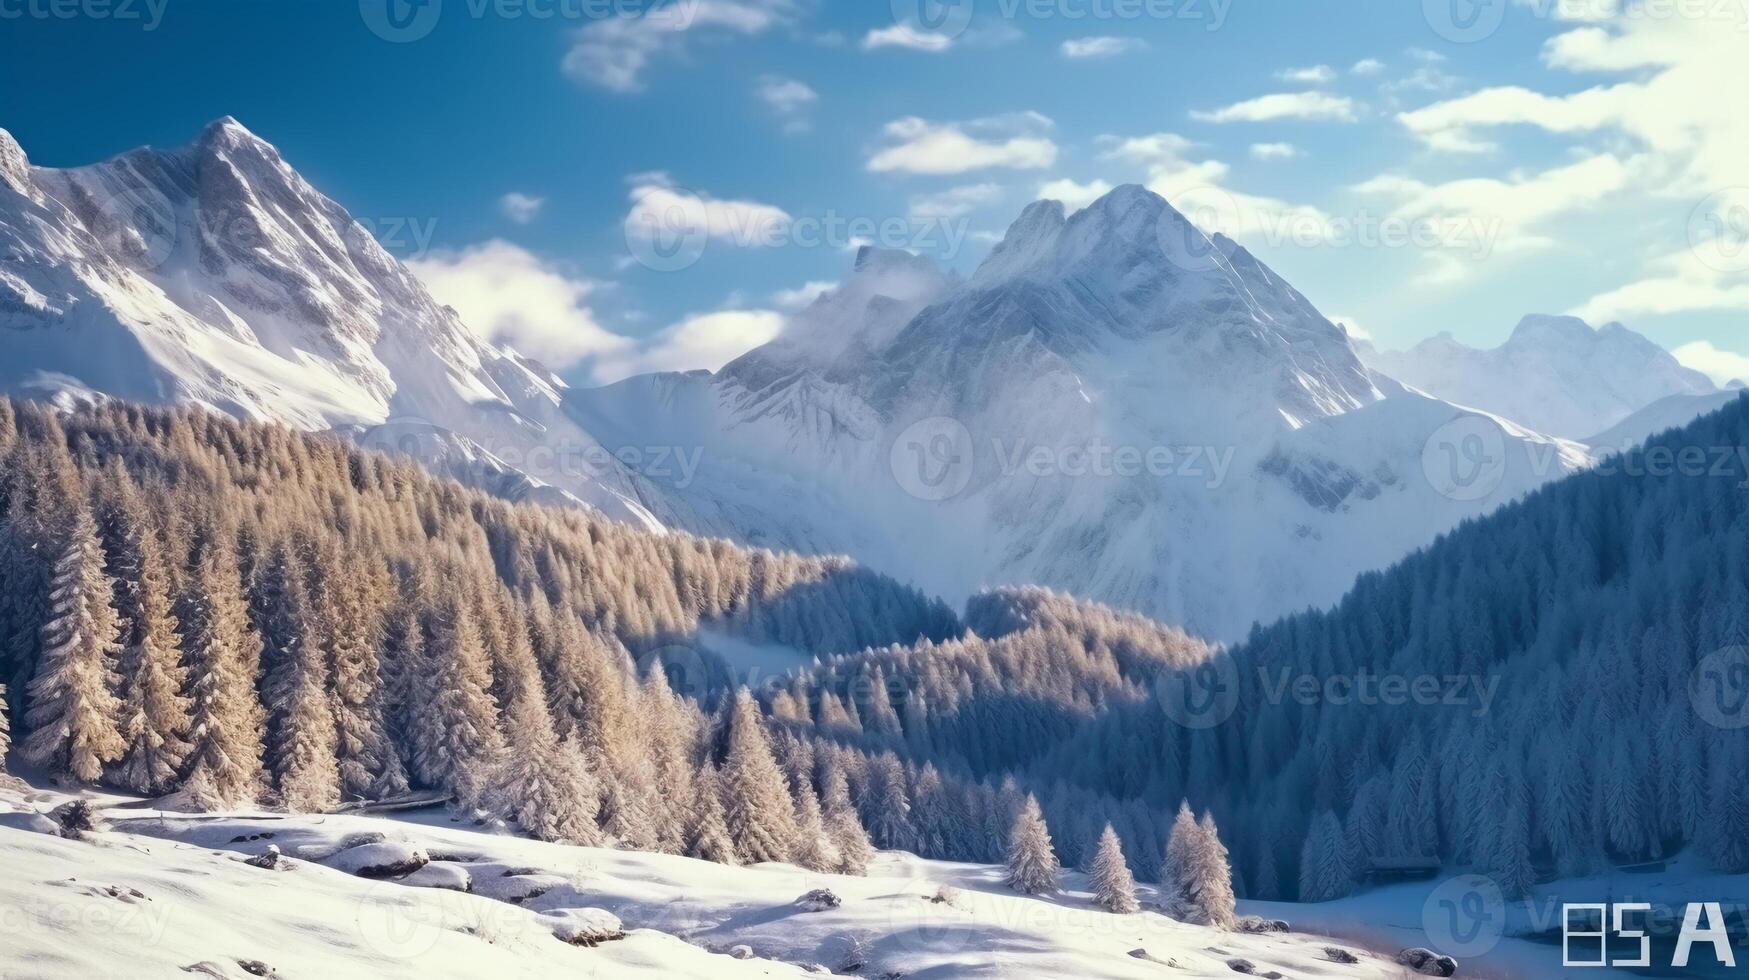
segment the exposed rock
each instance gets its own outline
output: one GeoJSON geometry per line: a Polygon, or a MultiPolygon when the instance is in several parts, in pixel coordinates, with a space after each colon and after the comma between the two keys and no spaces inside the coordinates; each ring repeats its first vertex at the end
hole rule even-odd
{"type": "Polygon", "coordinates": [[[843,900],[829,889],[821,888],[812,890],[799,897],[793,904],[805,912],[819,912],[840,908],[843,900]]]}
{"type": "Polygon", "coordinates": [[[541,912],[543,919],[551,922],[555,938],[575,946],[594,947],[601,943],[623,939],[625,935],[621,921],[615,915],[602,909],[593,907],[576,909],[558,909],[541,912]]]}
{"type": "Polygon", "coordinates": [[[361,877],[372,878],[397,878],[413,873],[429,863],[429,857],[423,849],[405,842],[381,841],[343,850],[328,862],[332,867],[361,877]]]}
{"type": "Polygon", "coordinates": [[[1333,962],[1348,964],[1355,964],[1359,962],[1359,958],[1347,950],[1339,947],[1327,946],[1323,950],[1326,957],[1333,962]]]}
{"type": "Polygon", "coordinates": [[[1253,934],[1282,933],[1287,933],[1291,931],[1289,923],[1284,920],[1274,919],[1267,919],[1255,916],[1246,916],[1239,919],[1235,925],[1236,931],[1253,934]]]}
{"type": "Polygon", "coordinates": [[[265,851],[260,854],[247,858],[244,863],[254,867],[270,870],[280,870],[282,866],[282,854],[277,845],[269,844],[265,851]]]}
{"type": "Polygon", "coordinates": [[[1458,963],[1451,957],[1438,954],[1425,948],[1415,947],[1402,950],[1396,958],[1398,963],[1408,967],[1423,975],[1443,977],[1456,975],[1458,963]]]}

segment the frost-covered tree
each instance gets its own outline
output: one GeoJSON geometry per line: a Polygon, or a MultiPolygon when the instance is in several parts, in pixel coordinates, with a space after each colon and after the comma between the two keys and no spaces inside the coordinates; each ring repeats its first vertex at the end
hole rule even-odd
{"type": "MultiPolygon", "coordinates": [[[[1227,851],[1220,839],[1211,815],[1206,815],[1199,824],[1186,801],[1182,802],[1173,824],[1167,847],[1163,874],[1169,912],[1179,919],[1197,924],[1225,927],[1232,923],[1235,913],[1235,897],[1227,851]]],[[[1343,845],[1339,823],[1337,829],[1337,846],[1343,845]]]]}
{"type": "Polygon", "coordinates": [[[884,754],[871,761],[869,768],[869,785],[863,801],[862,810],[866,824],[874,841],[884,849],[905,850],[917,848],[911,816],[911,808],[903,765],[892,754],[884,754]]]}
{"type": "Polygon", "coordinates": [[[490,692],[491,676],[486,653],[466,597],[450,591],[425,622],[427,671],[414,679],[414,702],[410,712],[412,756],[416,774],[424,784],[452,791],[463,806],[480,806],[489,780],[498,767],[505,745],[498,723],[498,710],[490,692]]]}
{"type": "Polygon", "coordinates": [[[1353,892],[1354,879],[1340,819],[1327,811],[1314,818],[1301,851],[1299,895],[1301,901],[1320,902],[1342,897],[1353,892]]]}
{"type": "Polygon", "coordinates": [[[738,690],[730,715],[727,753],[722,773],[722,795],[727,825],[738,853],[749,863],[789,860],[796,841],[794,807],[782,773],[773,756],[758,707],[746,689],[738,690]]]}
{"type": "Polygon", "coordinates": [[[811,870],[826,872],[837,871],[843,864],[843,859],[826,827],[819,799],[810,783],[804,781],[795,792],[797,837],[792,859],[794,863],[811,870]]]}
{"type": "Polygon", "coordinates": [[[854,805],[850,799],[847,780],[841,768],[836,765],[828,765],[825,778],[825,793],[823,802],[825,827],[840,858],[839,872],[858,876],[865,874],[876,852],[868,833],[859,820],[854,805]]]}
{"type": "Polygon", "coordinates": [[[740,856],[728,824],[722,799],[722,782],[720,772],[707,761],[698,771],[693,793],[693,809],[689,826],[686,852],[689,856],[718,863],[734,865],[740,863],[740,856]]]}
{"type": "Polygon", "coordinates": [[[112,692],[115,685],[114,658],[119,651],[117,619],[113,605],[114,585],[104,570],[105,559],[90,510],[82,505],[76,509],[51,583],[51,618],[42,628],[42,655],[29,688],[29,708],[23,718],[30,731],[21,746],[21,757],[63,781],[90,783],[100,778],[104,764],[118,759],[127,746],[117,725],[121,705],[112,692]]]}
{"type": "Polygon", "coordinates": [[[541,840],[558,841],[584,846],[599,846],[603,837],[595,819],[599,804],[599,791],[594,774],[589,770],[580,747],[559,741],[540,689],[523,686],[509,692],[508,727],[516,733],[516,749],[504,753],[488,794],[494,810],[516,821],[524,831],[541,840]]]}
{"type": "Polygon", "coordinates": [[[1090,869],[1090,884],[1097,903],[1112,913],[1127,914],[1139,911],[1135,882],[1122,850],[1121,841],[1111,824],[1107,823],[1097,845],[1097,850],[1090,869]]]}
{"type": "Polygon", "coordinates": [[[1041,894],[1057,890],[1060,867],[1045,820],[1036,798],[1029,795],[1010,832],[1007,856],[1007,882],[1012,889],[1023,894],[1041,894]]]}
{"type": "Polygon", "coordinates": [[[167,572],[153,531],[138,524],[123,531],[132,566],[132,582],[121,592],[129,598],[124,604],[122,648],[117,665],[121,680],[119,730],[127,747],[112,771],[114,781],[127,789],[154,795],[166,792],[174,786],[189,752],[188,735],[191,729],[190,700],[182,693],[187,681],[181,658],[182,639],[173,611],[167,572]]]}
{"type": "Polygon", "coordinates": [[[329,671],[316,617],[310,607],[305,566],[295,542],[283,539],[275,543],[263,567],[257,589],[257,605],[265,639],[262,694],[268,713],[266,748],[267,766],[283,803],[290,810],[318,812],[334,807],[340,799],[337,753],[338,738],[328,692],[329,671]]]}
{"type": "Polygon", "coordinates": [[[201,543],[195,571],[186,583],[178,606],[189,682],[191,727],[185,795],[205,809],[235,808],[253,800],[261,787],[264,715],[254,687],[260,667],[261,641],[250,625],[235,553],[228,534],[209,528],[201,543]]]}

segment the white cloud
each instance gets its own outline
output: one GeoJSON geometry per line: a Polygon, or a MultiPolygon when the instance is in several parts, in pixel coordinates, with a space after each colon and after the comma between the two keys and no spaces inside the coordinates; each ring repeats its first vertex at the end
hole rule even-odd
{"type": "Polygon", "coordinates": [[[1269,121],[1283,119],[1347,122],[1353,122],[1357,119],[1356,104],[1352,98],[1319,92],[1274,93],[1208,111],[1191,111],[1191,117],[1199,121],[1215,123],[1269,121]]]}
{"type": "Polygon", "coordinates": [[[1337,72],[1328,65],[1320,64],[1308,67],[1290,68],[1276,72],[1275,77],[1279,80],[1297,84],[1318,85],[1326,85],[1336,80],[1337,72]]]}
{"type": "Polygon", "coordinates": [[[691,237],[725,242],[738,247],[778,246],[791,222],[791,215],[776,206],[756,201],[719,199],[675,186],[665,173],[638,174],[629,178],[631,207],[624,221],[624,227],[628,240],[691,237]]]}
{"type": "Polygon", "coordinates": [[[912,197],[909,204],[909,216],[913,222],[925,222],[960,218],[981,207],[991,204],[1001,197],[1003,188],[991,182],[954,187],[942,192],[912,197]]]}
{"type": "Polygon", "coordinates": [[[1231,167],[1217,159],[1192,160],[1189,153],[1198,145],[1176,133],[1158,133],[1145,136],[1124,138],[1103,135],[1098,141],[1106,148],[1102,158],[1140,165],[1147,173],[1147,185],[1206,232],[1221,232],[1231,237],[1279,243],[1317,242],[1331,239],[1331,217],[1315,207],[1290,203],[1276,198],[1243,192],[1227,185],[1231,167]]]}
{"type": "Polygon", "coordinates": [[[1041,169],[1054,165],[1059,147],[1045,134],[1054,126],[1048,118],[1031,112],[962,122],[934,123],[918,117],[906,117],[887,124],[882,130],[887,144],[871,155],[866,167],[873,172],[902,172],[939,175],[963,173],[986,168],[1041,169]]]}
{"type": "Polygon", "coordinates": [[[1327,318],[1333,323],[1343,326],[1351,338],[1362,341],[1373,341],[1372,333],[1360,325],[1355,318],[1344,315],[1331,315],[1327,318]]]}
{"type": "Polygon", "coordinates": [[[775,338],[783,329],[787,319],[775,310],[726,310],[694,315],[666,328],[644,342],[640,349],[598,359],[594,373],[598,382],[607,383],[637,374],[658,371],[716,370],[740,355],[775,338]]]}
{"type": "Polygon", "coordinates": [[[933,32],[908,23],[898,23],[888,27],[869,31],[860,43],[865,51],[893,47],[902,48],[930,53],[942,53],[952,48],[953,40],[948,34],[933,32]]]}
{"type": "Polygon", "coordinates": [[[501,240],[493,240],[456,252],[439,252],[407,263],[438,301],[455,308],[470,329],[487,341],[506,343],[553,366],[563,368],[588,357],[620,353],[629,350],[632,342],[601,327],[586,302],[599,285],[587,279],[570,276],[520,247],[501,240]]]}
{"type": "Polygon", "coordinates": [[[1091,36],[1086,37],[1066,39],[1059,48],[1063,56],[1073,59],[1107,58],[1146,48],[1146,43],[1137,38],[1110,36],[1091,36]]]}
{"type": "Polygon", "coordinates": [[[781,24],[788,15],[791,0],[688,0],[684,3],[658,4],[649,12],[597,19],[576,31],[561,66],[565,74],[579,81],[616,92],[634,92],[644,89],[644,74],[654,59],[684,50],[687,36],[697,32],[709,37],[756,37],[781,24]]]}
{"type": "Polygon", "coordinates": [[[1386,67],[1384,62],[1375,58],[1364,58],[1357,62],[1349,69],[1352,74],[1364,76],[1369,76],[1381,73],[1386,67]]]}
{"type": "Polygon", "coordinates": [[[786,130],[799,131],[807,128],[806,112],[818,101],[818,93],[808,85],[800,81],[782,76],[767,74],[757,80],[754,91],[757,98],[768,106],[780,119],[784,120],[786,130]]]}
{"type": "Polygon", "coordinates": [[[1733,380],[1749,381],[1749,357],[1733,352],[1720,349],[1706,341],[1694,341],[1677,347],[1671,352],[1682,365],[1707,375],[1717,384],[1722,386],[1733,380]]]}
{"type": "Polygon", "coordinates": [[[1114,189],[1112,184],[1104,180],[1096,179],[1086,183],[1081,183],[1068,179],[1060,179],[1042,184],[1038,189],[1037,198],[1043,200],[1059,200],[1072,212],[1086,207],[1114,189]]]}
{"type": "Polygon", "coordinates": [[[500,211],[510,220],[518,224],[528,224],[538,216],[545,203],[545,198],[513,191],[505,194],[499,199],[500,211]]]}
{"type": "Polygon", "coordinates": [[[1265,161],[1291,159],[1301,155],[1300,149],[1293,144],[1284,142],[1274,142],[1272,143],[1252,143],[1249,148],[1249,153],[1252,158],[1265,161]]]}
{"type": "Polygon", "coordinates": [[[773,304],[784,310],[798,310],[809,306],[822,295],[838,286],[834,281],[810,281],[797,288],[776,291],[771,298],[773,304]]]}
{"type": "Polygon", "coordinates": [[[1650,262],[1643,277],[1591,298],[1574,310],[1574,314],[1593,322],[1630,319],[1641,316],[1710,311],[1749,311],[1749,269],[1708,263],[1717,256],[1702,245],[1663,256],[1650,262]]]}

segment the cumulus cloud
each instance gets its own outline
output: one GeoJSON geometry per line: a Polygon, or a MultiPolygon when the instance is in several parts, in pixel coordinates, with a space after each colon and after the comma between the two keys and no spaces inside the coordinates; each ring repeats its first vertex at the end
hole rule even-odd
{"type": "Polygon", "coordinates": [[[871,172],[901,172],[938,175],[955,174],[990,168],[1041,169],[1054,165],[1059,148],[1047,134],[1054,126],[1049,118],[1029,112],[960,122],[932,122],[919,117],[907,117],[890,122],[883,128],[884,146],[875,151],[866,164],[871,172]]]}
{"type": "Polygon", "coordinates": [[[607,383],[638,374],[658,371],[717,370],[734,358],[773,339],[781,333],[787,319],[777,311],[753,309],[717,311],[690,316],[650,337],[636,349],[599,358],[593,371],[598,382],[607,383]]]}
{"type": "Polygon", "coordinates": [[[1697,246],[1664,255],[1650,262],[1643,277],[1590,298],[1572,312],[1592,322],[1600,322],[1644,316],[1710,311],[1749,311],[1749,266],[1711,261],[1717,257],[1704,242],[1697,246]]]}
{"type": "Polygon", "coordinates": [[[1721,349],[1706,341],[1694,341],[1675,348],[1672,353],[1681,364],[1706,375],[1722,387],[1732,380],[1749,380],[1749,356],[1721,349]]]}
{"type": "Polygon", "coordinates": [[[555,367],[568,367],[590,357],[626,352],[632,342],[600,326],[587,302],[600,284],[568,274],[518,246],[501,240],[493,240],[458,251],[440,252],[407,263],[439,302],[454,307],[468,327],[484,340],[506,343],[555,367]]]}
{"type": "Polygon", "coordinates": [[[1315,121],[1353,122],[1357,120],[1357,105],[1353,99],[1321,92],[1300,92],[1296,93],[1273,93],[1208,111],[1194,110],[1190,115],[1196,120],[1209,123],[1258,122],[1288,119],[1315,121]]]}
{"type": "Polygon", "coordinates": [[[628,177],[630,208],[624,220],[624,228],[628,241],[695,238],[702,240],[718,241],[739,247],[777,246],[791,222],[790,214],[773,205],[749,200],[721,199],[676,186],[665,173],[654,172],[628,177]]]}
{"type": "Polygon", "coordinates": [[[710,38],[750,37],[764,34],[790,17],[791,0],[688,0],[684,3],[658,4],[648,12],[624,14],[592,21],[575,32],[560,66],[567,76],[589,85],[624,93],[643,90],[644,77],[653,60],[683,51],[689,37],[697,34],[710,38]]]}
{"type": "Polygon", "coordinates": [[[959,186],[937,193],[912,197],[909,203],[909,215],[912,221],[922,222],[960,218],[980,208],[993,203],[1002,196],[1002,189],[998,184],[986,183],[959,186]]]}
{"type": "Polygon", "coordinates": [[[807,128],[807,112],[819,99],[818,93],[808,85],[798,80],[777,75],[768,74],[760,77],[755,84],[755,95],[762,102],[782,121],[787,131],[799,131],[807,128]]]}
{"type": "Polygon", "coordinates": [[[1060,47],[1061,54],[1065,57],[1073,59],[1087,59],[1111,57],[1146,48],[1145,43],[1138,38],[1111,36],[1091,36],[1064,40],[1060,47]]]}
{"type": "Polygon", "coordinates": [[[1299,148],[1293,144],[1284,142],[1273,142],[1271,143],[1254,143],[1249,146],[1249,153],[1252,158],[1262,161],[1292,159],[1302,154],[1299,148]]]}
{"type": "Polygon", "coordinates": [[[1086,183],[1081,183],[1068,179],[1060,179],[1041,184],[1037,194],[1038,199],[1060,201],[1072,212],[1086,207],[1114,189],[1112,184],[1104,180],[1096,179],[1086,183]]]}
{"type": "Polygon", "coordinates": [[[1101,136],[1102,158],[1137,165],[1147,173],[1147,187],[1165,198],[1207,233],[1219,232],[1238,239],[1296,243],[1329,240],[1332,233],[1331,217],[1314,206],[1295,204],[1272,197],[1248,193],[1228,185],[1230,167],[1224,162],[1213,158],[1194,159],[1197,144],[1176,133],[1164,132],[1134,137],[1101,136]]]}
{"type": "Polygon", "coordinates": [[[1314,66],[1284,69],[1275,73],[1275,77],[1279,80],[1297,84],[1316,85],[1326,85],[1336,80],[1337,72],[1328,65],[1319,64],[1314,66]]]}
{"type": "Polygon", "coordinates": [[[1364,76],[1376,75],[1385,70],[1386,66],[1384,62],[1378,59],[1369,57],[1356,62],[1349,70],[1352,74],[1364,76]]]}
{"type": "Polygon", "coordinates": [[[900,48],[932,53],[940,53],[949,50],[953,44],[953,39],[947,34],[929,31],[913,24],[899,23],[887,27],[871,30],[865,35],[861,43],[864,50],[875,50],[883,48],[900,48]]]}
{"type": "Polygon", "coordinates": [[[499,199],[499,208],[506,218],[518,224],[528,224],[538,216],[545,203],[545,198],[513,191],[505,194],[499,199]]]}

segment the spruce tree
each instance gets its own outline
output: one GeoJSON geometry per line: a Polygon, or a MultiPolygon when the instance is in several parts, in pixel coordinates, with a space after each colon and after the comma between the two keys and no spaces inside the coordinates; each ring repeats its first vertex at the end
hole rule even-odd
{"type": "Polygon", "coordinates": [[[316,617],[310,607],[304,563],[294,542],[283,538],[272,547],[257,587],[258,618],[264,638],[262,695],[268,715],[265,759],[282,802],[289,810],[319,812],[332,808],[341,799],[337,758],[338,737],[328,693],[329,671],[316,617]]]}
{"type": "Polygon", "coordinates": [[[693,793],[694,806],[689,825],[686,852],[691,857],[723,864],[734,865],[740,863],[740,856],[727,822],[722,796],[722,778],[716,767],[707,761],[698,771],[693,793]]]}
{"type": "Polygon", "coordinates": [[[189,753],[190,701],[182,692],[188,680],[181,661],[181,636],[172,609],[168,575],[154,533],[140,524],[126,531],[132,555],[134,581],[123,592],[132,594],[123,629],[123,646],[119,659],[121,712],[119,729],[127,747],[113,771],[113,779],[123,787],[153,796],[171,790],[189,753]]]}
{"type": "MultiPolygon", "coordinates": [[[[1163,869],[1170,913],[1179,919],[1197,924],[1226,927],[1234,920],[1235,898],[1227,850],[1220,840],[1211,815],[1198,823],[1185,800],[1181,805],[1172,828],[1163,869]]],[[[1344,845],[1339,821],[1336,825],[1336,845],[1339,849],[1344,845]]]]}
{"type": "Polygon", "coordinates": [[[797,842],[794,849],[793,862],[813,871],[827,872],[836,871],[843,863],[843,859],[826,828],[820,802],[811,784],[803,782],[795,792],[796,804],[797,842]]]}
{"type": "Polygon", "coordinates": [[[23,720],[30,730],[21,747],[22,758],[46,769],[59,781],[90,783],[100,778],[104,764],[118,759],[127,746],[118,728],[120,704],[113,694],[119,628],[113,604],[114,585],[104,570],[105,559],[90,510],[83,506],[77,507],[51,584],[51,618],[42,628],[42,655],[29,686],[29,707],[23,720]]]}
{"type": "Polygon", "coordinates": [[[545,841],[560,841],[582,846],[599,846],[603,838],[595,817],[599,804],[599,789],[579,747],[561,742],[555,731],[540,688],[523,685],[509,691],[508,725],[516,734],[516,751],[505,752],[489,794],[494,809],[517,822],[528,834],[545,841]]]}
{"type": "Polygon", "coordinates": [[[789,860],[796,842],[794,807],[781,770],[772,754],[759,709],[746,688],[738,690],[731,713],[727,754],[722,772],[724,817],[738,853],[749,863],[789,860]]]}
{"type": "Polygon", "coordinates": [[[191,732],[185,795],[206,809],[236,808],[254,799],[259,791],[262,773],[264,715],[255,691],[261,656],[261,641],[248,622],[240,572],[228,534],[209,529],[200,547],[195,572],[185,587],[179,609],[184,635],[183,644],[188,664],[191,732]]]}
{"type": "Polygon", "coordinates": [[[1120,839],[1111,824],[1107,823],[1097,845],[1097,849],[1090,871],[1090,885],[1094,892],[1096,902],[1113,913],[1127,914],[1139,911],[1135,882],[1123,853],[1120,839]]]}
{"type": "Polygon", "coordinates": [[[487,783],[500,762],[505,746],[498,724],[497,709],[490,692],[491,677],[485,651],[465,598],[453,591],[445,595],[438,610],[427,619],[425,649],[428,669],[414,679],[415,697],[411,710],[413,757],[416,774],[427,785],[452,791],[462,806],[480,806],[487,783]]]}
{"type": "Polygon", "coordinates": [[[847,780],[841,768],[834,764],[828,766],[825,779],[825,793],[823,801],[825,827],[840,858],[839,872],[854,875],[865,875],[876,852],[870,837],[858,818],[855,806],[850,799],[847,780]]]}
{"type": "Polygon", "coordinates": [[[1031,895],[1057,891],[1060,867],[1047,826],[1036,798],[1029,794],[1023,807],[1010,832],[1007,859],[1007,882],[1016,892],[1031,895]]]}
{"type": "Polygon", "coordinates": [[[1306,902],[1322,902],[1345,896],[1352,891],[1353,879],[1340,821],[1332,812],[1327,811],[1313,819],[1301,852],[1299,900],[1306,902]]]}

